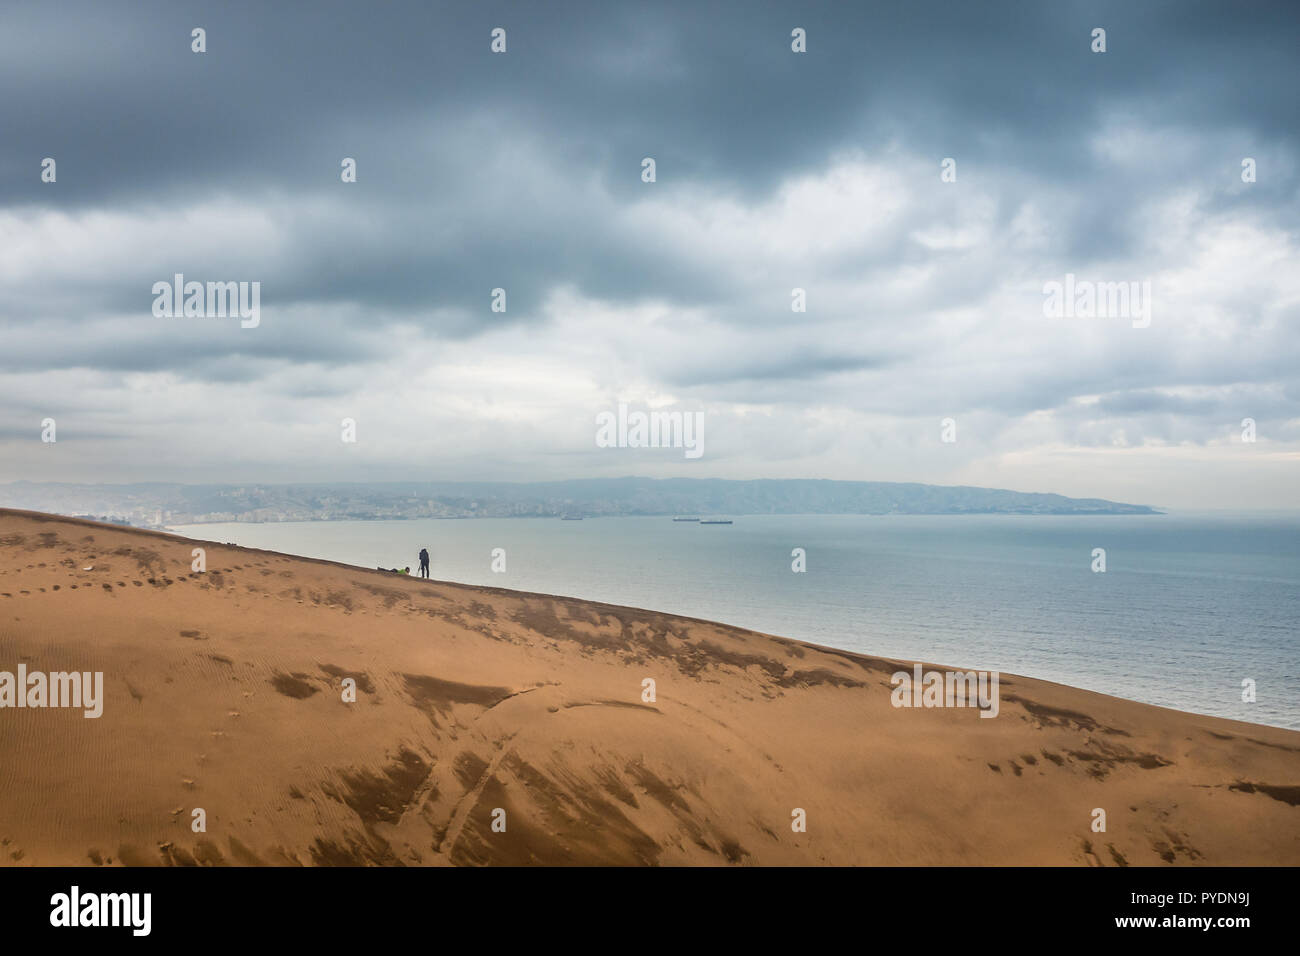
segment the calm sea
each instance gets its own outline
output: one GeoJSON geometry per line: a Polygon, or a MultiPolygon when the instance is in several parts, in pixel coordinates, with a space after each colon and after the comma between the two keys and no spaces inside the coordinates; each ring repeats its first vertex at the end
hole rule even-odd
{"type": "Polygon", "coordinates": [[[1300,515],[1279,516],[1176,515],[1093,517],[989,516],[739,516],[733,525],[705,526],[659,518],[421,520],[192,525],[174,529],[184,535],[365,566],[418,568],[417,551],[430,549],[434,578],[585,598],[703,618],[869,654],[1016,673],[1184,710],[1300,730],[1300,515]],[[492,550],[505,549],[506,573],[491,571],[492,550]],[[1246,677],[1256,681],[1257,703],[1241,701],[1246,677]],[[794,548],[806,551],[806,573],[792,572],[794,548]],[[1092,571],[1094,548],[1105,548],[1106,573],[1092,571]]]}

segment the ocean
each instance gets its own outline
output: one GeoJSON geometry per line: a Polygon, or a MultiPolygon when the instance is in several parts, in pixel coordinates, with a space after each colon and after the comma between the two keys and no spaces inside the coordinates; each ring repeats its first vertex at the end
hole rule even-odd
{"type": "Polygon", "coordinates": [[[580,521],[535,518],[206,524],[176,527],[185,536],[337,561],[368,568],[417,566],[420,547],[430,549],[434,579],[578,597],[702,618],[873,655],[1024,675],[1186,711],[1300,730],[1300,515],[1173,514],[1153,516],[738,516],[732,525],[702,525],[657,517],[590,518],[580,521]],[[505,549],[505,573],[492,572],[493,549],[505,549]],[[792,572],[796,547],[805,551],[806,572],[792,572]],[[1242,701],[1245,680],[1254,680],[1256,702],[1242,701]],[[1097,548],[1105,550],[1105,572],[1093,572],[1097,548]]]}

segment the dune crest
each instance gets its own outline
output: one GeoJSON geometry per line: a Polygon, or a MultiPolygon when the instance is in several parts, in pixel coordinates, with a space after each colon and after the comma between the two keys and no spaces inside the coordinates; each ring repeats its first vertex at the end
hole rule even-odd
{"type": "Polygon", "coordinates": [[[1300,733],[1173,711],[1003,673],[996,719],[970,708],[892,707],[890,675],[913,663],[887,661],[687,618],[564,598],[433,582],[330,563],[33,513],[0,510],[0,672],[103,673],[102,714],[93,720],[73,708],[0,707],[0,862],[12,865],[952,864],[1207,865],[1300,864],[1300,733]],[[207,572],[191,571],[193,548],[205,548],[207,572]],[[1097,808],[1106,811],[1106,832],[1092,830],[1097,808]]]}

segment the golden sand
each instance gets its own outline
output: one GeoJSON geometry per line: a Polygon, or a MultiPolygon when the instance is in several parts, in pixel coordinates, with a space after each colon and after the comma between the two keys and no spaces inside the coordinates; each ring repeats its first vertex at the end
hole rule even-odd
{"type": "Polygon", "coordinates": [[[74,708],[0,708],[0,860],[7,864],[768,864],[1116,864],[1300,864],[1300,733],[1170,710],[1005,674],[995,720],[968,708],[894,708],[889,675],[912,663],[887,661],[687,618],[578,600],[436,582],[244,548],[206,544],[207,573],[192,573],[190,539],[31,513],[0,510],[0,671],[102,672],[103,716],[90,719],[74,708]],[[1093,831],[1098,807],[1106,812],[1106,832],[1093,831]],[[645,679],[654,680],[654,702],[643,699],[645,679]]]}

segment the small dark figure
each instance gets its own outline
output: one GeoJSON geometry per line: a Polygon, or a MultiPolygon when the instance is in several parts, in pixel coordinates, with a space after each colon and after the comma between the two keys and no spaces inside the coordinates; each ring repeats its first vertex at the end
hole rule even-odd
{"type": "Polygon", "coordinates": [[[427,549],[422,549],[419,553],[420,576],[425,579],[429,578],[430,566],[430,557],[427,549]]]}

